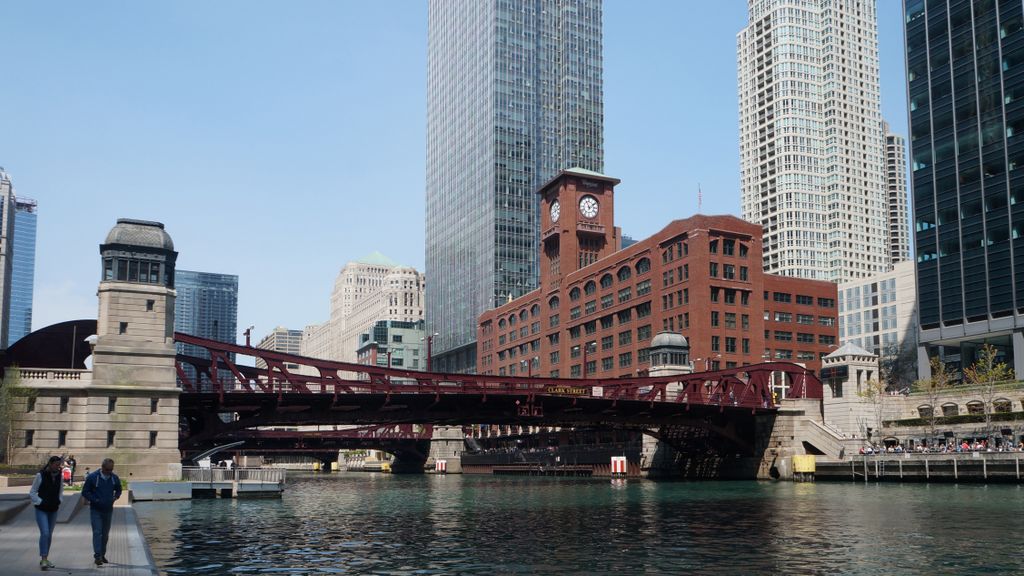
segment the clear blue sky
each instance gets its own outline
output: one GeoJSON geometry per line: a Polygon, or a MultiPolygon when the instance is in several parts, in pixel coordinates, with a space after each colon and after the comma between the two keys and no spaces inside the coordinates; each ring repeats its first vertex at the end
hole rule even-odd
{"type": "MultiPolygon", "coordinates": [[[[67,319],[96,317],[100,244],[119,216],[163,221],[176,243],[179,268],[240,275],[239,330],[253,323],[260,337],[276,325],[298,328],[327,318],[333,280],[343,264],[377,250],[398,261],[423,269],[425,125],[426,0],[314,1],[39,2],[24,0],[4,3],[0,56],[0,163],[12,176],[18,194],[39,200],[34,329],[67,319]]],[[[739,213],[735,34],[746,24],[746,1],[606,0],[604,13],[605,173],[623,179],[617,191],[616,214],[625,233],[641,239],[696,210],[696,186],[702,186],[705,213],[739,213]]],[[[883,114],[897,132],[907,133],[900,1],[879,0],[883,114]]]]}

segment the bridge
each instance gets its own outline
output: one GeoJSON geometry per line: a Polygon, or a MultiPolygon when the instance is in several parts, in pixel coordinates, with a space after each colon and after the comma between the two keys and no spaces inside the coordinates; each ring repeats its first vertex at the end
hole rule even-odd
{"type": "MultiPolygon", "coordinates": [[[[813,372],[794,363],[774,362],[689,374],[611,379],[574,379],[435,373],[316,359],[175,333],[175,341],[203,348],[210,358],[182,356],[177,357],[177,373],[181,387],[180,414],[184,421],[181,448],[187,455],[231,440],[246,439],[269,450],[313,442],[318,448],[358,441],[343,430],[290,435],[256,428],[322,425],[452,425],[485,424],[531,426],[606,426],[654,431],[689,427],[709,430],[737,453],[754,454],[755,416],[774,414],[778,409],[771,385],[784,379],[790,397],[821,399],[823,386],[813,372]],[[232,357],[238,355],[260,360],[267,368],[238,364],[232,357]],[[234,413],[234,419],[226,423],[219,414],[234,413]]],[[[362,446],[380,446],[384,438],[375,436],[366,427],[362,446]]],[[[425,440],[410,437],[406,428],[404,442],[414,444],[425,440]]],[[[675,435],[664,433],[666,441],[675,435]]]]}

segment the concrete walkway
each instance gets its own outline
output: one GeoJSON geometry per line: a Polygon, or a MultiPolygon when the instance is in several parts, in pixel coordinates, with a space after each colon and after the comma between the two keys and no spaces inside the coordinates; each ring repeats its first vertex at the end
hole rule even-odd
{"type": "MultiPolygon", "coordinates": [[[[99,568],[93,564],[92,541],[88,507],[78,505],[78,493],[66,493],[53,536],[49,559],[57,566],[46,573],[65,575],[101,574],[108,576],[154,576],[158,574],[133,510],[125,494],[115,507],[108,544],[107,558],[112,562],[99,568]]],[[[0,574],[7,576],[42,573],[38,565],[38,532],[33,507],[27,506],[11,520],[0,525],[0,574]]],[[[2,490],[4,501],[12,497],[14,490],[2,490]]],[[[19,490],[27,497],[28,487],[19,490]]]]}

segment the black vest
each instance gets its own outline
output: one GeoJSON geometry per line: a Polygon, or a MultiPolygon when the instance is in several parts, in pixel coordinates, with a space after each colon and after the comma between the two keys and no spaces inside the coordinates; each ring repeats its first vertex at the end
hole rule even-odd
{"type": "Polygon", "coordinates": [[[37,509],[50,512],[57,511],[60,505],[60,492],[62,479],[60,473],[52,474],[48,471],[44,471],[40,473],[41,477],[41,483],[38,492],[39,497],[42,499],[42,503],[36,506],[37,509]]]}

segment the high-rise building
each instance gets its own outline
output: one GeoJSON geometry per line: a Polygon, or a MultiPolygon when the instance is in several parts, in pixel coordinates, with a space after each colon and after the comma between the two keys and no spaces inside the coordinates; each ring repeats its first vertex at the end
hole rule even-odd
{"type": "Polygon", "coordinates": [[[880,109],[876,0],[748,0],[749,24],[737,35],[742,207],[742,218],[763,226],[764,270],[770,273],[839,282],[873,275],[889,268],[885,146],[880,109]]]}
{"type": "Polygon", "coordinates": [[[938,356],[954,368],[973,365],[978,347],[987,342],[997,347],[1003,360],[1014,365],[1017,378],[1024,378],[1024,152],[1024,19],[1021,2],[988,2],[907,0],[904,4],[918,295],[921,332],[917,358],[921,378],[929,375],[928,357],[938,356]]]}
{"type": "Polygon", "coordinates": [[[906,174],[907,164],[905,138],[890,131],[888,123],[883,123],[886,141],[886,154],[885,158],[888,199],[888,243],[890,262],[894,264],[910,259],[909,238],[908,204],[906,174]]]}
{"type": "Polygon", "coordinates": [[[916,308],[916,281],[913,262],[908,260],[895,264],[893,270],[868,278],[842,283],[838,286],[839,308],[839,332],[841,344],[851,343],[878,356],[890,355],[903,350],[913,351],[916,347],[918,332],[916,308]]]}
{"type": "Polygon", "coordinates": [[[11,345],[32,331],[32,323],[37,217],[37,201],[26,198],[16,198],[15,203],[11,288],[10,321],[8,325],[7,343],[11,345]]]}
{"type": "Polygon", "coordinates": [[[13,245],[16,207],[15,192],[9,175],[0,168],[0,349],[6,349],[9,343],[8,336],[11,320],[11,294],[13,270],[13,245]]]}
{"type": "Polygon", "coordinates": [[[424,324],[422,320],[414,322],[391,320],[381,320],[373,324],[369,330],[360,335],[359,344],[356,355],[358,363],[363,364],[420,370],[426,370],[426,347],[424,333],[424,324]]]}
{"type": "MultiPolygon", "coordinates": [[[[225,274],[191,271],[179,269],[175,271],[174,283],[177,293],[175,308],[174,331],[235,344],[237,336],[238,276],[225,274]]],[[[177,353],[206,358],[206,351],[196,346],[176,342],[177,353]]]]}
{"type": "MultiPolygon", "coordinates": [[[[297,355],[301,354],[301,344],[303,336],[303,330],[292,330],[279,326],[275,328],[258,343],[256,347],[260,349],[273,351],[297,355]]],[[[257,367],[265,369],[267,365],[263,359],[257,358],[255,362],[257,367]]],[[[290,370],[298,370],[299,365],[291,363],[285,363],[286,368],[290,370]]]]}
{"type": "Polygon", "coordinates": [[[475,372],[477,318],[480,313],[538,288],[537,244],[540,236],[537,188],[560,171],[573,166],[600,172],[603,167],[602,0],[430,0],[428,18],[428,88],[426,217],[427,333],[432,335],[435,370],[475,372]]]}

